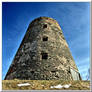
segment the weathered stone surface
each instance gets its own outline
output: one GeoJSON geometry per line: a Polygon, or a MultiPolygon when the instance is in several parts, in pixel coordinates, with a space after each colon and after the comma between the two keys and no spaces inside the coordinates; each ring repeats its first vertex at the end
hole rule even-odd
{"type": "Polygon", "coordinates": [[[19,48],[11,65],[9,69],[5,78],[6,79],[17,79],[40,80],[50,80],[54,79],[69,80],[76,80],[72,78],[78,77],[80,77],[76,79],[81,79],[80,76],[76,76],[77,75],[72,76],[73,73],[75,72],[79,75],[79,73],[72,56],[69,50],[68,45],[64,37],[61,29],[58,23],[54,19],[46,17],[40,17],[31,22],[28,28],[24,38],[19,48]],[[72,74],[70,70],[72,68],[74,70],[72,74]]]}

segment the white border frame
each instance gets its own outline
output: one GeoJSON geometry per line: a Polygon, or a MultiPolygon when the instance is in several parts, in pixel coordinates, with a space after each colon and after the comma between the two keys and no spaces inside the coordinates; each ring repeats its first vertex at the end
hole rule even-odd
{"type": "MultiPolygon", "coordinates": [[[[25,91],[30,92],[28,91],[34,92],[32,91],[37,92],[41,92],[39,91],[47,92],[51,92],[49,91],[54,92],[58,92],[56,91],[61,92],[61,91],[64,92],[68,92],[66,91],[74,92],[78,91],[81,92],[79,91],[88,92],[92,92],[92,75],[91,77],[92,73],[92,70],[91,72],[92,68],[92,64],[91,59],[92,61],[92,57],[91,54],[92,56],[91,52],[92,44],[91,42],[92,36],[91,37],[92,31],[92,27],[91,26],[92,22],[91,24],[92,18],[91,20],[92,15],[91,17],[92,4],[91,0],[57,0],[59,1],[54,0],[50,0],[48,1],[43,1],[45,2],[90,2],[90,90],[17,90],[17,92],[27,92],[25,91]]],[[[1,18],[0,21],[1,19],[0,24],[0,29],[1,27],[0,36],[0,43],[1,41],[0,50],[0,91],[4,92],[10,92],[11,91],[16,92],[16,90],[4,90],[2,91],[2,2],[43,2],[42,0],[38,1],[40,0],[26,0],[28,1],[24,0],[23,1],[15,0],[17,1],[13,0],[0,0],[0,12],[1,10],[0,17],[1,18]]]]}

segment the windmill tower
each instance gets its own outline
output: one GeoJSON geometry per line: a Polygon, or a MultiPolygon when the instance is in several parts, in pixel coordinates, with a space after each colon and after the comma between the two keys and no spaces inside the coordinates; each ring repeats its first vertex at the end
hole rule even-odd
{"type": "Polygon", "coordinates": [[[68,80],[80,80],[81,78],[76,65],[71,54],[69,50],[68,45],[64,37],[61,29],[59,25],[56,20],[53,19],[48,17],[40,17],[34,20],[30,23],[26,33],[20,46],[9,69],[6,75],[5,80],[17,79],[26,80],[51,80],[55,79],[68,80]]]}

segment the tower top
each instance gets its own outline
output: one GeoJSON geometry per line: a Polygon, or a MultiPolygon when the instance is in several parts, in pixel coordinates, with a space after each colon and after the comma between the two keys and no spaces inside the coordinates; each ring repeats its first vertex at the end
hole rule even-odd
{"type": "Polygon", "coordinates": [[[31,27],[35,25],[41,23],[39,22],[44,21],[44,24],[45,22],[50,24],[54,24],[61,30],[60,26],[56,20],[52,18],[48,17],[46,17],[42,16],[44,17],[39,17],[33,20],[29,25],[31,27]]]}

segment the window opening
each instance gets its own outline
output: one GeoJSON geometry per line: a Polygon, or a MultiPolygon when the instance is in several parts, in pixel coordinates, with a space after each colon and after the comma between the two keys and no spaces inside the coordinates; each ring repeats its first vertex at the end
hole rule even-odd
{"type": "Polygon", "coordinates": [[[32,75],[34,72],[35,71],[31,71],[32,75]]]}
{"type": "Polygon", "coordinates": [[[52,71],[50,72],[55,73],[57,71],[52,71]]]}
{"type": "Polygon", "coordinates": [[[42,59],[48,59],[48,53],[42,53],[42,59]]]}
{"type": "Polygon", "coordinates": [[[44,23],[43,28],[47,28],[47,24],[45,24],[44,23]]]}
{"type": "Polygon", "coordinates": [[[48,41],[48,37],[43,37],[43,41],[48,41]]]}

